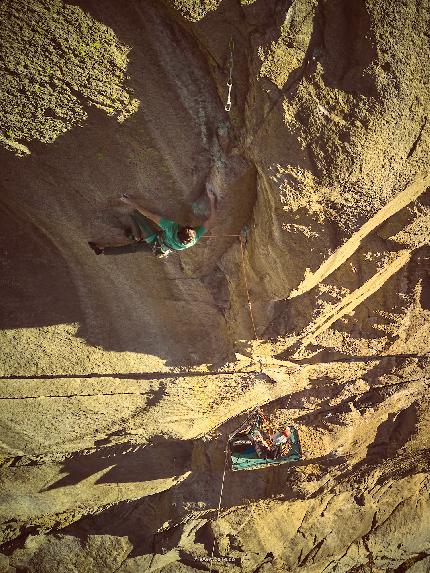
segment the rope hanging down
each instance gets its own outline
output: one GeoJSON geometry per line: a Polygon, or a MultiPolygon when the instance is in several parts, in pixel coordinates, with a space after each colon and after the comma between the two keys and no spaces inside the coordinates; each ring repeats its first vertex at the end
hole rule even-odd
{"type": "Polygon", "coordinates": [[[234,40],[231,37],[229,44],[230,51],[229,68],[229,78],[227,82],[228,92],[227,102],[225,106],[225,111],[229,112],[231,108],[231,99],[232,83],[233,65],[234,40]]]}
{"type": "MultiPolygon", "coordinates": [[[[220,513],[223,493],[225,479],[226,475],[228,456],[228,442],[226,443],[225,454],[224,467],[219,498],[217,513],[217,517],[216,520],[219,520],[220,513]]],[[[213,561],[215,549],[215,545],[216,541],[215,533],[214,531],[214,536],[211,554],[210,567],[209,573],[212,573],[213,565],[213,561]]]]}
{"type": "Polygon", "coordinates": [[[255,340],[259,340],[254,319],[253,312],[252,304],[250,296],[248,283],[247,276],[245,261],[244,247],[242,235],[239,235],[240,246],[241,252],[241,257],[243,273],[245,283],[245,287],[247,296],[247,300],[249,311],[249,313],[253,329],[254,335],[255,340]]]}

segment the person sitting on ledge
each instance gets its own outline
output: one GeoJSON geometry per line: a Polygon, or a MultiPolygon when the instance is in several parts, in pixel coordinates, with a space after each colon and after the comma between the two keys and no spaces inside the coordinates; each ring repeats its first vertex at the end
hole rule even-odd
{"type": "Polygon", "coordinates": [[[148,210],[137,200],[131,198],[124,193],[120,198],[121,202],[131,207],[132,211],[129,215],[128,226],[125,239],[114,241],[91,241],[87,243],[96,254],[115,255],[135,252],[143,250],[150,251],[162,257],[166,256],[173,251],[180,251],[192,247],[214,223],[216,206],[216,196],[211,186],[207,186],[207,193],[210,203],[210,214],[208,218],[203,224],[196,227],[182,226],[175,222],[165,218],[148,210]]]}

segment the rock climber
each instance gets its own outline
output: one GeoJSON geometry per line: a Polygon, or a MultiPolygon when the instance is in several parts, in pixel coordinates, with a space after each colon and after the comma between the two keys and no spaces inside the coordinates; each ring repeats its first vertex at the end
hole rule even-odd
{"type": "Polygon", "coordinates": [[[257,426],[253,428],[250,437],[253,443],[258,456],[262,458],[276,459],[287,453],[290,445],[291,430],[288,426],[279,431],[273,431],[269,421],[260,408],[257,411],[257,426]]]}
{"type": "Polygon", "coordinates": [[[151,251],[161,257],[165,257],[173,251],[180,251],[192,247],[213,224],[215,219],[216,203],[216,196],[211,185],[207,185],[207,194],[210,204],[210,215],[204,223],[196,227],[182,226],[173,221],[147,210],[141,202],[124,194],[120,198],[121,202],[131,208],[128,219],[124,224],[126,238],[115,241],[89,241],[89,247],[97,254],[113,255],[136,252],[142,250],[151,251]]]}
{"type": "Polygon", "coordinates": [[[289,427],[285,427],[282,431],[278,431],[273,435],[271,436],[271,440],[273,445],[272,448],[273,458],[276,459],[286,454],[285,453],[286,446],[290,444],[291,431],[289,427]]]}

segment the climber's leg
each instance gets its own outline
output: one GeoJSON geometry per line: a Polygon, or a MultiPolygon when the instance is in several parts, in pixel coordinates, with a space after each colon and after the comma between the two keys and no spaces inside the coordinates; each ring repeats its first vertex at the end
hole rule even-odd
{"type": "Polygon", "coordinates": [[[141,229],[134,218],[131,213],[126,214],[120,214],[116,215],[116,218],[119,222],[121,227],[124,231],[126,237],[131,241],[139,241],[143,238],[149,234],[147,233],[142,233],[141,229]]]}
{"type": "Polygon", "coordinates": [[[130,217],[133,222],[134,228],[138,229],[142,238],[153,237],[151,238],[155,239],[158,231],[159,231],[159,227],[152,222],[152,221],[136,210],[131,213],[130,217]]]}
{"type": "Polygon", "coordinates": [[[141,252],[153,252],[153,244],[142,241],[134,241],[126,245],[120,246],[109,246],[103,248],[103,255],[117,255],[134,253],[141,252]]]}
{"type": "Polygon", "coordinates": [[[153,247],[153,242],[156,240],[157,234],[156,230],[148,219],[136,211],[129,213],[118,213],[116,217],[120,224],[125,236],[123,238],[106,240],[102,239],[88,242],[90,248],[94,251],[96,255],[102,254],[113,255],[138,252],[139,251],[152,251],[153,247]]]}
{"type": "Polygon", "coordinates": [[[123,240],[113,241],[102,241],[88,242],[89,247],[94,251],[96,255],[102,254],[107,255],[115,255],[139,252],[143,251],[152,252],[153,248],[153,244],[144,240],[137,241],[123,240]]]}
{"type": "Polygon", "coordinates": [[[146,236],[149,236],[149,233],[142,233],[142,231],[138,224],[136,222],[133,216],[130,216],[130,225],[131,235],[134,240],[137,241],[143,240],[146,236]]]}

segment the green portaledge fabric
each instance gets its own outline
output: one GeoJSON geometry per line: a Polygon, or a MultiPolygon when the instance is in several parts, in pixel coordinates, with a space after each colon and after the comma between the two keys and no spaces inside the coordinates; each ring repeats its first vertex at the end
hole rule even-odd
{"type": "Polygon", "coordinates": [[[259,458],[254,448],[250,447],[246,450],[242,452],[231,452],[231,466],[233,471],[241,470],[256,469],[260,467],[274,465],[278,465],[291,462],[296,461],[301,459],[301,449],[297,429],[293,427],[290,427],[291,431],[291,436],[292,446],[290,455],[274,459],[259,458]]]}

